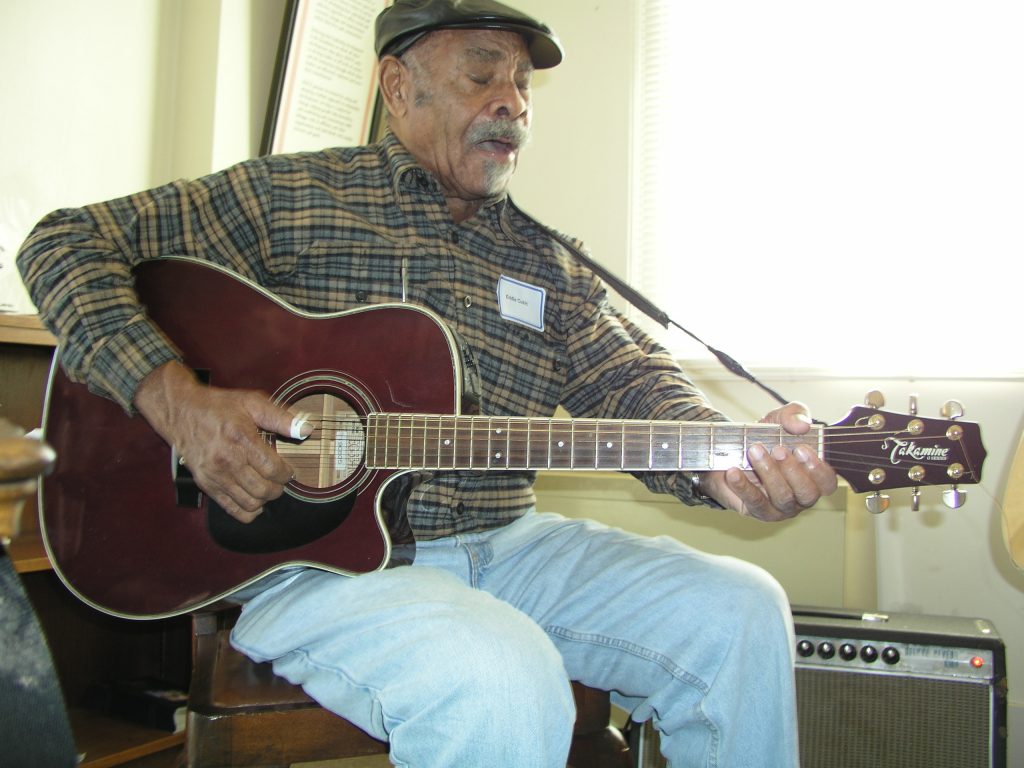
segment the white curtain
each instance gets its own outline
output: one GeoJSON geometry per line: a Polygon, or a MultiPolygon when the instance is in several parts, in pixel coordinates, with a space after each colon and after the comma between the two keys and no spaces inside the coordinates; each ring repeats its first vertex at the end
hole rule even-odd
{"type": "MultiPolygon", "coordinates": [[[[638,0],[638,99],[634,137],[633,250],[629,278],[676,321],[752,366],[803,368],[876,375],[998,375],[1024,371],[1021,311],[1024,293],[1024,4],[1017,0],[862,0],[854,3],[823,0],[638,0]]],[[[682,358],[701,359],[703,351],[681,333],[661,334],[682,358]]]]}

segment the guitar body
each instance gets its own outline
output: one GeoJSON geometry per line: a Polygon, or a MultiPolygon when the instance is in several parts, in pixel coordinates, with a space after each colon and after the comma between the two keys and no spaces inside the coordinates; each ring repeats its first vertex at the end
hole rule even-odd
{"type": "MultiPolygon", "coordinates": [[[[100,610],[127,618],[157,618],[180,614],[217,601],[273,571],[293,565],[311,565],[347,575],[382,569],[411,541],[400,519],[393,519],[382,504],[387,484],[401,473],[394,470],[369,470],[360,460],[339,469],[324,484],[296,482],[251,525],[240,524],[200,494],[193,498],[174,481],[177,461],[170,448],[140,416],[130,417],[117,405],[67,378],[55,359],[46,398],[43,430],[58,455],[54,472],[45,480],[40,493],[40,523],[47,551],[56,572],[78,597],[100,610]]],[[[437,315],[410,305],[386,305],[327,316],[303,313],[242,278],[203,262],[174,258],[144,263],[136,270],[137,290],[150,316],[179,347],[185,362],[216,387],[261,389],[287,405],[326,395],[354,416],[357,429],[368,412],[458,413],[461,400],[460,364],[454,339],[437,315]]]]}

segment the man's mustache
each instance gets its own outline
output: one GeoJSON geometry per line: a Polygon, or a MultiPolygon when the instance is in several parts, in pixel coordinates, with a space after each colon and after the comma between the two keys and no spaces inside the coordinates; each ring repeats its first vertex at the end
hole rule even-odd
{"type": "Polygon", "coordinates": [[[468,137],[470,142],[474,144],[494,140],[507,142],[518,149],[526,145],[531,137],[530,130],[520,122],[504,120],[496,120],[476,125],[470,131],[468,137]]]}

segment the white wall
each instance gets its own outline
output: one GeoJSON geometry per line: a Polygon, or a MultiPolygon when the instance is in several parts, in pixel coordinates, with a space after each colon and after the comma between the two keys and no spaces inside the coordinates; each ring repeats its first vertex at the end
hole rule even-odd
{"type": "MultiPolygon", "coordinates": [[[[283,0],[89,0],[17,0],[0,5],[0,102],[4,116],[0,123],[0,202],[15,201],[28,223],[52,208],[116,196],[184,175],[197,175],[255,152],[263,110],[258,94],[265,93],[283,0]],[[237,58],[249,50],[254,58],[250,68],[238,66],[237,58]]],[[[911,512],[906,494],[894,493],[892,509],[872,522],[877,545],[877,606],[882,609],[989,617],[1007,641],[1010,668],[1011,764],[1024,765],[1023,738],[1014,738],[1024,727],[1024,662],[1018,650],[1024,638],[1024,577],[1010,565],[1000,538],[998,502],[1024,421],[1024,383],[1019,380],[976,380],[966,371],[962,380],[868,381],[770,373],[771,383],[790,397],[808,402],[819,417],[834,422],[870,388],[886,390],[892,410],[903,410],[909,393],[920,393],[922,414],[933,415],[947,397],[962,399],[969,419],[980,422],[989,453],[982,486],[969,489],[968,506],[956,512],[943,509],[934,491],[926,491],[922,511],[911,512]]],[[[550,224],[586,240],[595,256],[624,276],[629,240],[629,155],[633,41],[633,3],[628,0],[521,0],[519,6],[547,21],[559,32],[568,51],[564,64],[535,78],[535,137],[514,183],[515,199],[550,224]]],[[[771,547],[763,565],[776,570],[798,598],[841,595],[844,588],[840,579],[810,593],[801,586],[803,547],[795,546],[784,570],[777,541],[834,538],[838,529],[824,518],[842,511],[819,510],[793,527],[752,534],[735,531],[729,518],[649,506],[642,500],[610,511],[613,521],[650,530],[654,528],[710,533],[713,546],[757,559],[759,546],[771,547]]],[[[752,419],[773,406],[767,396],[704,365],[694,370],[697,380],[724,409],[738,419],[752,419]]],[[[545,482],[548,495],[585,512],[590,503],[585,492],[576,496],[561,478],[545,482]]],[[[978,329],[978,342],[999,349],[1013,329],[978,329]]],[[[815,574],[822,563],[808,561],[815,574]]]]}
{"type": "Polygon", "coordinates": [[[89,0],[16,0],[0,5],[0,81],[0,149],[3,173],[0,177],[0,200],[20,200],[32,221],[54,208],[111,198],[181,177],[198,175],[250,156],[257,147],[285,0],[89,0]]]}
{"type": "Polygon", "coordinates": [[[515,6],[547,23],[558,35],[567,54],[557,69],[537,71],[534,81],[534,139],[524,153],[512,186],[513,198],[523,207],[554,228],[584,239],[594,257],[621,277],[626,278],[629,246],[629,174],[634,36],[633,3],[628,0],[585,2],[578,0],[523,0],[515,6]]]}

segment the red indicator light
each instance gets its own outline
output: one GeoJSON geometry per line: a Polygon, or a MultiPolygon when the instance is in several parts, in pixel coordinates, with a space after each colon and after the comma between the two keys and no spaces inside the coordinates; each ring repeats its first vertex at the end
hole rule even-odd
{"type": "Polygon", "coordinates": [[[983,667],[985,662],[983,658],[979,656],[973,656],[970,660],[970,665],[975,668],[979,668],[983,667]]]}

